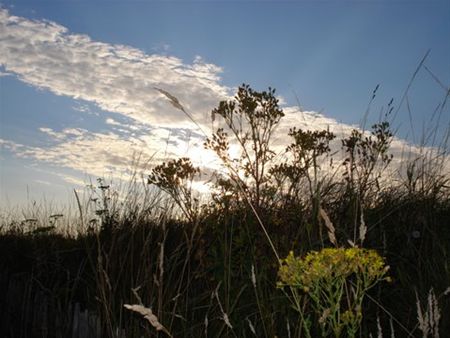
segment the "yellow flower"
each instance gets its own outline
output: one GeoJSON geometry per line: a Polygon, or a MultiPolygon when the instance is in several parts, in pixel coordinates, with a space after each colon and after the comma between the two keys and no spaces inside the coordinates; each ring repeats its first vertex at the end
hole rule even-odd
{"type": "Polygon", "coordinates": [[[378,280],[383,278],[387,271],[383,258],[375,251],[359,248],[325,248],[318,252],[314,251],[309,252],[304,258],[295,257],[293,251],[290,251],[287,257],[283,261],[278,273],[282,284],[291,286],[295,286],[308,291],[315,285],[319,285],[321,282],[337,278],[345,279],[353,275],[361,278],[365,275],[365,280],[372,284],[378,280]]]}
{"type": "Polygon", "coordinates": [[[330,327],[336,335],[345,327],[352,328],[358,327],[362,319],[361,304],[366,291],[381,280],[391,280],[386,276],[389,267],[385,265],[384,259],[374,250],[352,247],[354,248],[326,248],[319,251],[311,251],[304,257],[295,257],[292,250],[282,262],[279,271],[279,287],[288,286],[294,287],[308,295],[317,314],[320,318],[319,322],[324,327],[330,327]],[[340,308],[342,304],[349,304],[348,308],[340,310],[343,315],[336,317],[334,309],[332,313],[323,310],[340,308]],[[343,301],[345,296],[348,302],[343,301]]]}

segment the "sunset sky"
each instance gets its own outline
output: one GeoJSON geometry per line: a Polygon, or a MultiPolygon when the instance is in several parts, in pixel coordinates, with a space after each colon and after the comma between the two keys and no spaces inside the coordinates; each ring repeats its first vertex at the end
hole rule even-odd
{"type": "Polygon", "coordinates": [[[375,87],[379,84],[377,95],[370,108],[369,122],[375,122],[393,97],[395,118],[393,124],[399,138],[394,145],[394,152],[400,153],[406,144],[420,144],[422,135],[438,124],[440,136],[450,125],[450,104],[442,106],[447,97],[450,84],[450,1],[118,1],[0,1],[0,206],[10,206],[31,199],[65,200],[74,188],[80,188],[99,177],[125,177],[132,169],[133,155],[140,154],[142,163],[151,157],[156,163],[170,157],[192,156],[197,165],[212,166],[213,158],[202,150],[203,137],[198,128],[168,101],[155,87],[168,91],[179,99],[186,109],[206,131],[211,125],[210,113],[220,100],[230,98],[240,84],[247,83],[257,90],[276,88],[287,114],[277,136],[281,141],[288,128],[294,125],[327,128],[343,132],[360,125],[375,87]],[[405,97],[405,91],[420,62],[427,55],[405,97]]]}

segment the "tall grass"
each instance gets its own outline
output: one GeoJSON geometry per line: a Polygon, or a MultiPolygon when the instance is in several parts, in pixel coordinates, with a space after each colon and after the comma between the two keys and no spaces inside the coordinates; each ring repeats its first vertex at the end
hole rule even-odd
{"type": "MultiPolygon", "coordinates": [[[[6,293],[1,296],[0,303],[6,304],[0,330],[4,336],[41,336],[43,326],[47,336],[63,337],[70,336],[73,324],[72,307],[77,303],[100,317],[102,337],[172,336],[177,337],[305,337],[304,318],[311,318],[308,329],[313,337],[321,336],[320,315],[314,314],[304,296],[296,305],[304,317],[300,317],[281,290],[276,288],[281,257],[286,257],[292,249],[298,256],[330,246],[362,246],[377,250],[391,267],[392,283],[378,285],[369,290],[362,306],[363,318],[356,335],[367,337],[395,332],[400,337],[450,332],[450,302],[447,291],[450,284],[450,188],[446,154],[433,149],[407,161],[402,170],[390,172],[390,180],[385,179],[392,163],[389,148],[394,136],[387,120],[380,121],[368,132],[355,131],[341,140],[343,158],[334,172],[321,167],[334,156],[329,145],[335,136],[330,131],[312,132],[292,128],[288,136],[291,141],[284,156],[275,156],[269,141],[283,115],[273,91],[257,92],[243,85],[234,100],[221,102],[213,113],[221,118],[223,124],[206,139],[205,146],[215,151],[223,164],[223,171],[216,174],[211,198],[203,203],[191,186],[200,173],[187,158],[171,160],[157,166],[144,177],[135,174],[125,188],[100,179],[84,193],[76,192],[70,218],[62,212],[47,212],[37,205],[19,221],[6,217],[2,219],[0,242],[2,290],[13,290],[12,284],[19,285],[13,302],[6,293]],[[36,294],[45,302],[40,311],[48,314],[38,327],[31,318],[38,309],[36,294]],[[234,158],[228,150],[231,142],[236,142],[242,151],[234,158]],[[422,305],[432,287],[439,296],[431,299],[427,308],[422,305]],[[62,231],[65,222],[70,226],[70,231],[62,231]]],[[[164,94],[186,113],[176,98],[164,94]]]]}

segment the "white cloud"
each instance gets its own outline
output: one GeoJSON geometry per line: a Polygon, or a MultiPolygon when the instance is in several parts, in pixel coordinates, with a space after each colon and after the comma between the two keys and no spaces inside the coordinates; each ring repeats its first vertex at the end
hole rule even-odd
{"type": "Polygon", "coordinates": [[[121,124],[113,119],[112,118],[108,118],[104,121],[108,124],[112,125],[121,126],[121,124]]]}
{"type": "Polygon", "coordinates": [[[86,181],[83,180],[77,177],[75,177],[71,175],[57,173],[56,175],[62,179],[64,181],[72,185],[80,187],[86,187],[86,181]]]}
{"type": "Polygon", "coordinates": [[[6,72],[5,72],[0,69],[0,77],[10,76],[13,74],[6,72]]]}
{"type": "Polygon", "coordinates": [[[168,130],[158,129],[145,133],[140,133],[124,138],[120,135],[112,132],[104,133],[96,133],[78,128],[68,128],[61,131],[56,131],[50,128],[40,128],[40,130],[58,142],[52,146],[44,147],[34,147],[7,140],[0,139],[0,146],[22,158],[32,159],[63,167],[70,168],[94,177],[101,177],[107,175],[118,177],[124,177],[134,170],[149,169],[144,166],[151,161],[162,161],[172,157],[187,155],[188,145],[174,133],[170,136],[168,130]],[[135,168],[133,158],[140,156],[139,168],[135,168]],[[164,138],[170,141],[166,146],[164,138]]]}
{"type": "Polygon", "coordinates": [[[192,128],[192,124],[183,117],[180,112],[169,105],[166,98],[154,89],[154,87],[165,89],[180,99],[188,110],[195,116],[196,120],[201,120],[219,99],[227,95],[229,89],[219,84],[221,68],[215,65],[206,63],[200,58],[196,58],[192,64],[185,64],[179,58],[154,54],[148,55],[137,49],[122,45],[114,45],[93,41],[87,35],[71,34],[66,27],[47,21],[36,21],[10,15],[6,9],[0,9],[0,62],[6,71],[14,73],[23,81],[37,87],[47,89],[58,95],[63,95],[95,103],[103,110],[120,113],[146,124],[168,126],[178,123],[180,127],[192,128]]]}
{"type": "Polygon", "coordinates": [[[52,137],[53,139],[58,140],[62,140],[64,138],[63,135],[59,134],[55,132],[50,128],[44,127],[39,128],[39,129],[41,132],[46,134],[52,137]]]}
{"type": "MultiPolygon", "coordinates": [[[[0,9],[0,64],[8,74],[13,73],[22,81],[38,88],[46,89],[58,95],[63,95],[91,103],[106,111],[117,113],[124,119],[107,117],[104,121],[111,131],[102,133],[76,128],[68,128],[58,131],[45,127],[39,129],[56,143],[47,147],[33,147],[0,138],[0,146],[19,156],[69,168],[97,177],[112,173],[120,178],[130,173],[133,154],[141,154],[141,163],[160,161],[175,156],[191,156],[196,165],[202,164],[212,168],[217,167],[211,154],[203,150],[202,140],[195,125],[181,112],[172,106],[164,95],[153,88],[161,88],[178,98],[194,119],[206,129],[210,127],[209,117],[211,109],[217,106],[220,100],[229,97],[231,89],[220,83],[221,67],[206,62],[198,55],[190,65],[175,57],[155,54],[149,55],[135,48],[122,45],[115,45],[94,41],[89,36],[70,33],[67,28],[50,21],[36,21],[10,15],[6,9],[0,9]]],[[[339,136],[347,135],[355,126],[346,125],[315,112],[301,112],[296,107],[285,107],[285,116],[274,141],[277,151],[281,152],[289,141],[287,135],[290,127],[319,130],[328,128],[339,136]]],[[[400,154],[409,147],[404,141],[396,139],[392,148],[395,155],[400,154]]],[[[83,112],[92,112],[88,105],[79,103],[73,109],[83,112]]],[[[80,184],[80,180],[73,177],[65,178],[68,182],[80,184]]]]}
{"type": "Polygon", "coordinates": [[[71,108],[76,111],[85,113],[89,115],[99,116],[99,113],[97,112],[93,112],[87,104],[83,104],[79,102],[77,102],[76,105],[75,105],[71,108]]]}
{"type": "Polygon", "coordinates": [[[35,179],[34,182],[42,185],[50,186],[53,184],[49,182],[48,181],[35,179]]]}

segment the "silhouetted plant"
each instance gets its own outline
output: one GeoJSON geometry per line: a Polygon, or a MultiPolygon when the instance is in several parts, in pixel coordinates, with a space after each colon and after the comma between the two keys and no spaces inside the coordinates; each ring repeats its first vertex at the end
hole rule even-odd
{"type": "Polygon", "coordinates": [[[406,176],[404,180],[404,184],[407,190],[407,194],[411,196],[417,195],[433,199],[440,199],[438,198],[448,199],[450,192],[450,178],[445,174],[445,169],[449,161],[447,151],[438,151],[428,150],[427,153],[421,155],[416,158],[409,161],[406,165],[406,176]]]}
{"type": "Polygon", "coordinates": [[[289,158],[284,162],[276,165],[271,169],[271,173],[281,181],[285,182],[283,192],[287,198],[298,200],[299,194],[303,189],[305,185],[304,179],[309,191],[309,197],[313,204],[313,219],[317,219],[317,213],[320,202],[321,190],[322,183],[319,179],[319,172],[321,164],[321,157],[330,153],[330,142],[336,137],[333,133],[327,130],[317,131],[313,131],[294,128],[290,128],[289,135],[294,141],[286,149],[289,158]]]}
{"type": "Polygon", "coordinates": [[[378,186],[379,180],[384,169],[388,166],[394,156],[388,152],[393,136],[389,122],[383,121],[372,126],[371,135],[367,136],[361,131],[354,129],[349,137],[342,139],[342,146],[347,156],[343,162],[344,169],[344,177],[350,190],[357,195],[360,201],[364,201],[365,198],[374,187],[378,186]]]}
{"type": "Polygon", "coordinates": [[[271,88],[267,91],[257,92],[244,84],[239,88],[234,100],[220,102],[218,107],[211,112],[214,119],[216,114],[221,116],[231,136],[223,128],[219,128],[213,133],[212,137],[208,137],[205,143],[205,147],[214,151],[228,170],[229,176],[233,183],[248,195],[255,208],[260,209],[264,201],[264,190],[269,185],[270,177],[269,172],[270,166],[275,154],[270,147],[270,140],[276,127],[284,115],[283,111],[278,107],[278,100],[275,96],[275,90],[271,88]],[[230,140],[236,141],[239,146],[239,156],[233,157],[230,153],[230,140]]]}
{"type": "MultiPolygon", "coordinates": [[[[448,173],[439,160],[432,168],[420,157],[408,167],[405,186],[400,189],[395,183],[381,184],[380,176],[393,157],[388,153],[392,135],[387,121],[374,125],[372,133],[356,130],[341,141],[346,160],[338,167],[346,172],[342,178],[322,167],[332,162],[332,142],[335,136],[327,130],[311,131],[291,128],[287,136],[289,143],[284,153],[274,154],[270,139],[283,116],[272,89],[267,92],[257,92],[244,85],[233,100],[221,102],[211,115],[222,121],[205,143],[206,147],[216,152],[226,170],[215,173],[211,179],[215,184],[210,202],[199,207],[193,184],[201,172],[186,158],[168,161],[152,169],[143,193],[136,184],[119,197],[117,188],[100,179],[91,192],[92,201],[83,203],[76,194],[81,225],[74,237],[66,238],[57,236],[62,220],[57,213],[26,212],[22,223],[11,223],[12,233],[5,233],[0,223],[2,253],[3,289],[15,286],[15,275],[25,276],[23,292],[0,295],[0,304],[10,297],[18,307],[38,309],[40,291],[48,292],[52,314],[78,302],[100,317],[103,337],[125,336],[130,337],[154,336],[159,322],[175,337],[233,336],[304,337],[308,329],[311,337],[345,334],[367,337],[377,329],[379,333],[394,325],[398,336],[412,336],[418,331],[414,289],[423,300],[432,285],[437,292],[441,317],[431,325],[429,312],[437,313],[435,305],[428,311],[421,306],[421,330],[428,326],[448,333],[449,293],[448,261],[450,205],[448,195],[448,173]],[[364,241],[369,247],[381,248],[392,269],[393,282],[389,287],[366,291],[386,276],[384,262],[373,251],[355,247],[364,241]],[[152,321],[146,326],[124,310],[123,303],[149,305],[152,321]],[[338,247],[348,239],[347,227],[354,226],[355,236],[360,221],[359,241],[353,239],[350,250],[338,247]],[[279,277],[301,319],[275,287],[278,271],[279,277]],[[335,248],[313,251],[324,245],[321,234],[325,231],[335,248]],[[300,258],[287,254],[294,246],[300,251],[300,258]],[[85,229],[90,219],[92,224],[90,233],[85,229]],[[96,224],[101,218],[103,227],[100,231],[96,224]],[[363,297],[370,298],[373,302],[362,303],[363,297]]],[[[20,311],[6,312],[6,329],[0,324],[2,334],[12,332],[19,336],[33,336],[31,327],[26,328],[20,311]],[[13,315],[18,318],[11,326],[13,315]]],[[[72,314],[70,310],[56,321],[50,313],[42,327],[50,331],[67,321],[62,336],[73,335],[70,325],[72,314]]],[[[192,118],[176,98],[165,90],[157,89],[173,106],[192,118]]]]}
{"type": "Polygon", "coordinates": [[[155,167],[152,171],[148,178],[148,183],[155,185],[172,197],[189,221],[196,222],[199,210],[199,200],[193,196],[192,185],[194,180],[200,173],[199,168],[194,167],[189,158],[181,158],[176,160],[171,160],[155,167]]]}
{"type": "Polygon", "coordinates": [[[353,230],[353,242],[356,242],[358,225],[364,225],[363,213],[365,209],[374,204],[380,191],[379,181],[383,172],[389,165],[393,157],[388,151],[393,138],[393,134],[388,121],[383,121],[372,126],[371,134],[367,136],[364,132],[354,129],[348,137],[342,139],[342,147],[346,155],[342,164],[344,168],[344,180],[346,184],[346,195],[344,199],[344,208],[348,210],[349,221],[348,225],[352,226],[353,230]]]}

